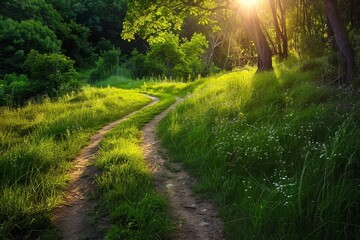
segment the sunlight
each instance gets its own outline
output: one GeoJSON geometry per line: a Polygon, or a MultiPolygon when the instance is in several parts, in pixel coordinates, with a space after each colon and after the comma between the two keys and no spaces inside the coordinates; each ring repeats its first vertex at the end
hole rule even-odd
{"type": "Polygon", "coordinates": [[[238,0],[239,4],[243,5],[250,8],[257,6],[259,4],[259,0],[238,0]]]}

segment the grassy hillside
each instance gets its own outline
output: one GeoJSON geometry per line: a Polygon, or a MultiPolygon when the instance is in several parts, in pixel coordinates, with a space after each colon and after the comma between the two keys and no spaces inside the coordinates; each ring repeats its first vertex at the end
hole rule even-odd
{"type": "Polygon", "coordinates": [[[25,107],[17,109],[0,108],[0,131],[0,239],[23,239],[27,237],[33,239],[42,234],[43,229],[49,228],[49,213],[60,201],[60,194],[66,185],[67,179],[66,172],[71,166],[71,161],[85,144],[93,133],[102,126],[146,105],[151,100],[143,95],[134,92],[112,88],[98,89],[87,87],[79,94],[66,96],[55,102],[49,100],[41,104],[30,104],[25,107]]]}
{"type": "Polygon", "coordinates": [[[208,79],[195,89],[194,93],[181,104],[162,122],[159,130],[163,143],[169,150],[174,160],[181,160],[193,175],[200,179],[196,187],[197,192],[211,197],[219,207],[225,223],[226,239],[360,239],[359,223],[360,217],[360,108],[358,95],[347,90],[323,86],[321,82],[321,61],[313,61],[302,66],[287,64],[277,66],[274,72],[256,74],[254,69],[239,71],[208,79]]]}

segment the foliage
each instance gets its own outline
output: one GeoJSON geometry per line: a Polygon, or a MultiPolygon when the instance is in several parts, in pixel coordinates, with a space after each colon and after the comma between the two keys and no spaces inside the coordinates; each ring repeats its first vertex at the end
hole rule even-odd
{"type": "Polygon", "coordinates": [[[62,48],[65,55],[75,60],[76,66],[84,68],[85,67],[92,66],[96,56],[94,52],[95,48],[92,45],[88,40],[90,36],[91,32],[87,27],[77,23],[71,19],[70,22],[65,25],[60,29],[57,29],[58,33],[58,37],[62,40],[62,48]]]}
{"type": "Polygon", "coordinates": [[[308,57],[313,58],[317,58],[323,56],[325,52],[325,47],[323,44],[324,39],[320,36],[316,35],[311,36],[307,36],[305,35],[301,41],[299,48],[301,53],[302,54],[308,57]]]}
{"type": "Polygon", "coordinates": [[[120,58],[120,54],[121,54],[119,49],[114,49],[107,51],[103,52],[96,63],[96,67],[92,72],[90,76],[90,81],[94,82],[99,81],[116,74],[119,68],[120,58]]]}
{"type": "Polygon", "coordinates": [[[32,82],[32,90],[36,95],[41,96],[46,95],[50,97],[56,97],[67,92],[71,91],[75,91],[79,89],[80,83],[73,79],[73,75],[75,71],[73,67],[74,62],[64,55],[55,53],[49,54],[40,54],[39,52],[32,50],[28,56],[24,64],[24,67],[27,71],[32,82]]]}
{"type": "Polygon", "coordinates": [[[32,95],[33,94],[31,90],[31,84],[26,75],[6,74],[3,80],[2,91],[0,94],[0,105],[15,106],[23,105],[32,95]]]}
{"type": "Polygon", "coordinates": [[[192,95],[180,105],[161,123],[160,132],[163,144],[169,149],[173,160],[181,160],[193,175],[198,177],[199,181],[195,188],[198,193],[211,197],[220,208],[221,215],[225,223],[226,239],[359,239],[358,223],[359,219],[359,166],[360,152],[358,147],[360,143],[359,102],[350,93],[318,85],[319,68],[301,67],[308,70],[300,72],[298,67],[287,68],[285,64],[277,67],[274,73],[265,73],[254,75],[255,70],[229,73],[219,77],[210,78],[197,88],[192,95]]]}
{"type": "MultiPolygon", "coordinates": [[[[358,29],[352,29],[354,30],[350,31],[350,35],[349,36],[353,46],[354,50],[356,65],[357,63],[358,68],[360,68],[360,30],[358,29]]],[[[360,80],[359,78],[357,83],[356,81],[355,84],[357,84],[359,87],[360,82],[358,81],[360,80]]],[[[360,72],[358,72],[359,77],[360,76],[360,72]]]]}
{"type": "Polygon", "coordinates": [[[145,38],[152,37],[156,37],[162,33],[168,33],[172,31],[170,30],[175,30],[179,31],[186,15],[184,12],[186,11],[177,11],[177,14],[175,14],[172,8],[178,5],[178,1],[172,1],[167,4],[161,4],[161,2],[155,1],[151,1],[143,2],[136,0],[128,0],[127,3],[128,10],[126,14],[125,22],[123,24],[123,29],[122,36],[124,39],[131,40],[135,39],[135,34],[138,33],[141,37],[145,38]]]}
{"type": "Polygon", "coordinates": [[[195,33],[191,38],[189,42],[185,39],[181,46],[182,52],[183,50],[185,57],[186,55],[186,64],[190,70],[190,78],[194,79],[196,77],[204,72],[205,65],[204,58],[203,58],[206,51],[209,46],[208,42],[203,34],[195,33]]]}
{"type": "Polygon", "coordinates": [[[25,60],[27,54],[33,49],[43,53],[49,52],[52,53],[56,53],[60,51],[61,43],[57,38],[54,32],[40,22],[33,20],[29,20],[18,22],[11,19],[4,19],[0,17],[0,45],[3,46],[0,51],[0,77],[8,73],[16,72],[18,73],[22,72],[21,66],[25,60]]]}
{"type": "Polygon", "coordinates": [[[82,93],[65,95],[56,101],[45,101],[40,104],[29,104],[25,107],[14,110],[1,107],[0,131],[0,239],[57,239],[56,235],[48,238],[41,237],[51,227],[50,220],[50,213],[61,201],[62,192],[66,187],[68,179],[67,174],[72,165],[71,161],[77,155],[93,133],[102,126],[140,108],[149,102],[148,98],[140,94],[129,91],[112,88],[98,89],[86,87],[82,93]]]}
{"type": "Polygon", "coordinates": [[[156,38],[153,38],[150,42],[150,51],[145,55],[135,51],[132,53],[132,57],[127,64],[132,70],[136,78],[141,78],[147,76],[159,76],[185,79],[192,80],[203,73],[205,68],[204,58],[202,58],[208,45],[208,43],[204,35],[200,34],[194,34],[190,40],[184,39],[180,42],[178,36],[171,34],[163,34],[156,38]]]}

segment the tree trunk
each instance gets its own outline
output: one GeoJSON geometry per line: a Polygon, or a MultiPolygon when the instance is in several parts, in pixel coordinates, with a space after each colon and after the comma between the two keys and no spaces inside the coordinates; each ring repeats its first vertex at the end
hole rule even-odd
{"type": "Polygon", "coordinates": [[[327,31],[328,39],[330,40],[334,37],[334,33],[332,28],[331,25],[329,18],[327,16],[327,31]]]}
{"type": "Polygon", "coordinates": [[[241,13],[240,13],[244,28],[248,34],[250,38],[254,43],[257,50],[258,56],[258,72],[265,71],[273,70],[272,63],[272,53],[264,34],[261,29],[258,17],[254,9],[241,9],[241,13]]]}
{"type": "Polygon", "coordinates": [[[288,39],[287,31],[286,20],[286,10],[285,10],[283,5],[281,1],[282,0],[279,0],[279,7],[281,15],[280,24],[281,22],[282,36],[281,34],[282,39],[283,49],[284,58],[287,58],[289,54],[288,39]]]}
{"type": "Polygon", "coordinates": [[[284,59],[288,57],[288,43],[286,27],[286,21],[285,10],[284,10],[281,2],[279,1],[275,2],[275,0],[269,0],[270,5],[273,18],[273,21],[275,29],[276,35],[276,39],[278,46],[278,53],[280,57],[280,59],[284,59]],[[280,13],[280,17],[278,17],[277,6],[279,7],[280,13]]]}
{"type": "Polygon", "coordinates": [[[346,34],[345,30],[341,22],[340,16],[337,7],[337,0],[324,0],[324,3],[328,19],[332,28],[337,45],[345,61],[345,72],[346,74],[344,82],[346,84],[350,84],[355,74],[355,62],[351,46],[346,34]]]}

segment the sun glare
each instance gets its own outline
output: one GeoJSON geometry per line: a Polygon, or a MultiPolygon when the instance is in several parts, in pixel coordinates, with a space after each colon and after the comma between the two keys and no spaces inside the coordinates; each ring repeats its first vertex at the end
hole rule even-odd
{"type": "Polygon", "coordinates": [[[238,2],[242,5],[249,7],[254,7],[259,4],[259,0],[238,0],[238,2]]]}

